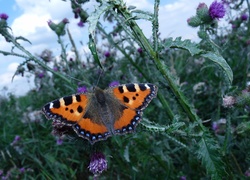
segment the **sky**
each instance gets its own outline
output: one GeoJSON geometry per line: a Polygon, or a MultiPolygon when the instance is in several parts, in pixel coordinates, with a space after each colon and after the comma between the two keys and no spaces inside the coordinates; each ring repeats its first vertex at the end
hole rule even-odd
{"type": "MultiPolygon", "coordinates": [[[[80,46],[80,41],[82,41],[85,49],[87,48],[88,35],[88,31],[86,27],[80,28],[77,26],[78,20],[74,19],[74,15],[71,10],[69,1],[55,0],[44,0],[40,1],[28,0],[0,0],[0,14],[5,13],[9,15],[8,24],[11,28],[14,36],[22,36],[28,39],[32,44],[26,42],[22,42],[22,45],[33,54],[40,54],[45,49],[50,49],[55,54],[60,54],[60,46],[57,42],[57,37],[48,26],[47,21],[51,20],[54,22],[60,22],[64,17],[68,18],[70,22],[68,25],[74,40],[79,44],[76,45],[80,46]]],[[[159,30],[161,34],[161,38],[171,37],[175,38],[180,36],[184,39],[190,39],[194,41],[198,40],[197,33],[196,35],[197,29],[188,26],[186,20],[195,14],[196,8],[200,2],[204,2],[209,6],[213,0],[162,0],[159,9],[159,30]]],[[[24,59],[12,56],[5,56],[0,53],[0,95],[6,95],[10,92],[18,96],[23,95],[28,91],[35,88],[32,76],[26,77],[28,73],[23,77],[16,75],[12,82],[12,78],[18,65],[24,61],[24,59]]],[[[128,6],[131,5],[139,9],[153,12],[153,7],[154,3],[153,0],[124,0],[128,6]]],[[[147,37],[151,37],[151,23],[144,21],[140,21],[139,25],[147,37]]],[[[0,34],[0,50],[11,52],[12,45],[11,47],[0,34]]],[[[84,6],[91,12],[95,7],[93,3],[89,3],[84,6]]]]}

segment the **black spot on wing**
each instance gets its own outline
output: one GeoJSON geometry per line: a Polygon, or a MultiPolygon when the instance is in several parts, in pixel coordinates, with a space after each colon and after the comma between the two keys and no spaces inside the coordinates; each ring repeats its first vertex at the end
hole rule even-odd
{"type": "Polygon", "coordinates": [[[83,111],[83,110],[82,106],[79,105],[77,109],[78,113],[84,112],[83,111]]]}
{"type": "Polygon", "coordinates": [[[67,106],[73,103],[73,99],[72,96],[66,96],[68,97],[63,97],[64,102],[66,106],[67,106]]]}
{"type": "Polygon", "coordinates": [[[127,84],[126,86],[128,91],[131,92],[136,92],[136,89],[134,84],[127,84]]]}
{"type": "Polygon", "coordinates": [[[124,93],[123,86],[119,86],[118,89],[120,93],[124,93]]]}
{"type": "MultiPolygon", "coordinates": [[[[56,100],[52,102],[53,104],[53,108],[57,108],[56,109],[60,108],[60,101],[58,100],[56,100]]],[[[50,105],[51,104],[48,104],[48,108],[50,105]]]]}
{"type": "Polygon", "coordinates": [[[79,95],[75,95],[76,99],[77,102],[81,102],[81,96],[79,95]]]}
{"type": "Polygon", "coordinates": [[[147,89],[145,85],[146,84],[138,84],[141,91],[145,91],[147,89]]]}
{"type": "Polygon", "coordinates": [[[123,99],[125,103],[128,103],[129,101],[129,97],[128,99],[125,95],[123,98],[123,99]]]}

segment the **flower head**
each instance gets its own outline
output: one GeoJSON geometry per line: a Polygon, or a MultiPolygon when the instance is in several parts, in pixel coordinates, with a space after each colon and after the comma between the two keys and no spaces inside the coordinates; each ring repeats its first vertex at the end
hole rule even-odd
{"type": "Polygon", "coordinates": [[[0,15],[0,19],[7,20],[9,16],[7,14],[3,13],[1,14],[0,15]]]}
{"type": "Polygon", "coordinates": [[[225,96],[223,99],[223,104],[222,105],[227,108],[229,108],[233,107],[233,106],[236,102],[236,98],[232,96],[225,96]]]}
{"type": "Polygon", "coordinates": [[[60,137],[59,137],[56,142],[57,145],[62,145],[63,141],[64,140],[60,137]]]}
{"type": "Polygon", "coordinates": [[[109,86],[110,87],[114,87],[119,85],[120,83],[118,81],[114,81],[110,83],[109,86]]]}
{"type": "Polygon", "coordinates": [[[111,55],[109,51],[106,51],[104,54],[104,56],[107,58],[111,56],[109,55],[111,55]]]}
{"type": "Polygon", "coordinates": [[[78,87],[77,90],[78,93],[86,93],[87,92],[87,88],[84,86],[80,86],[82,87],[78,87]]]}
{"type": "Polygon", "coordinates": [[[21,139],[22,138],[18,135],[16,135],[12,143],[10,144],[13,146],[17,144],[21,139]]]}
{"type": "Polygon", "coordinates": [[[88,167],[89,171],[93,173],[95,175],[101,174],[104,170],[107,170],[107,161],[104,154],[100,153],[94,153],[91,158],[91,159],[90,163],[88,167]]]}
{"type": "Polygon", "coordinates": [[[84,27],[84,23],[81,21],[80,21],[76,24],[80,27],[84,27]]]}
{"type": "Polygon", "coordinates": [[[225,14],[226,10],[223,3],[222,3],[215,1],[210,5],[209,10],[209,15],[210,15],[212,19],[216,19],[223,18],[225,14]]]}
{"type": "Polygon", "coordinates": [[[137,52],[141,54],[143,51],[141,47],[137,49],[137,52]]]}
{"type": "Polygon", "coordinates": [[[43,72],[42,72],[38,74],[38,77],[41,79],[45,76],[43,72]]]}
{"type": "Polygon", "coordinates": [[[244,21],[246,21],[248,19],[248,15],[246,14],[242,14],[241,16],[241,20],[244,21]]]}

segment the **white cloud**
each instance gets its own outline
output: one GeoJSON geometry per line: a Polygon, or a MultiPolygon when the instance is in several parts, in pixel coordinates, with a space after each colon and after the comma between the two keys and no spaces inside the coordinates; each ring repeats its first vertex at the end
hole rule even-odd
{"type": "MultiPolygon", "coordinates": [[[[18,41],[32,53],[40,54],[45,49],[51,49],[56,56],[60,53],[60,46],[57,42],[57,37],[47,25],[47,21],[50,19],[55,22],[59,22],[64,18],[68,18],[70,22],[68,26],[75,42],[79,45],[79,41],[83,41],[83,44],[80,49],[80,53],[83,54],[90,51],[85,47],[88,37],[87,28],[78,28],[76,24],[79,20],[74,19],[74,16],[70,7],[70,1],[54,0],[45,0],[41,1],[27,0],[17,0],[14,8],[22,11],[23,13],[15,19],[11,25],[11,27],[15,36],[23,36],[31,41],[32,45],[26,42],[18,41]]],[[[195,10],[201,0],[176,0],[170,4],[171,1],[163,1],[159,8],[159,19],[161,38],[182,36],[183,39],[188,38],[196,39],[197,37],[195,29],[187,26],[186,19],[195,14],[195,10]]],[[[0,90],[2,86],[14,87],[19,85],[24,87],[22,89],[23,91],[25,86],[27,91],[33,85],[27,84],[27,78],[18,76],[14,79],[14,83],[11,83],[11,79],[14,73],[14,70],[17,64],[21,63],[24,60],[16,57],[4,56],[0,55],[0,90]]],[[[125,0],[127,6],[132,5],[140,9],[148,11],[152,13],[153,11],[153,5],[152,0],[125,0]]],[[[150,22],[143,21],[139,21],[139,25],[148,38],[151,36],[151,28],[152,26],[150,22]]],[[[0,43],[0,49],[2,50],[11,51],[11,46],[7,43],[0,43]]],[[[93,10],[94,6],[92,2],[85,4],[89,10],[93,10]]],[[[214,0],[206,0],[208,5],[214,0]]],[[[4,38],[0,37],[0,41],[5,41],[4,38]]]]}
{"type": "Polygon", "coordinates": [[[23,95],[30,90],[34,88],[33,78],[31,76],[30,79],[20,76],[21,75],[15,76],[15,77],[12,82],[12,80],[13,76],[19,64],[20,63],[15,62],[10,64],[9,64],[7,68],[6,67],[6,72],[2,74],[0,74],[0,80],[1,78],[0,85],[0,91],[6,91],[14,94],[18,96],[21,95],[23,95]]]}

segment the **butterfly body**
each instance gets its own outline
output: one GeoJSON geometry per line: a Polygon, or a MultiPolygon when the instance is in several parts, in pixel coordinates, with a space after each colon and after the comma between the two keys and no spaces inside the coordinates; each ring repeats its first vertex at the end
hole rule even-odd
{"type": "Polygon", "coordinates": [[[143,83],[138,84],[134,83],[135,84],[125,84],[103,90],[97,87],[94,90],[94,92],[90,93],[77,94],[60,98],[47,104],[43,107],[43,111],[46,117],[67,126],[71,126],[80,137],[87,139],[92,143],[100,140],[104,140],[108,137],[114,134],[122,134],[134,132],[136,125],[140,122],[142,114],[142,110],[145,109],[148,104],[157,94],[157,88],[155,85],[147,83],[143,84],[143,83]]]}

